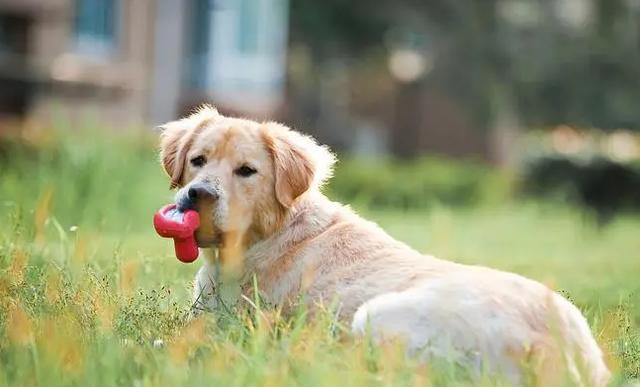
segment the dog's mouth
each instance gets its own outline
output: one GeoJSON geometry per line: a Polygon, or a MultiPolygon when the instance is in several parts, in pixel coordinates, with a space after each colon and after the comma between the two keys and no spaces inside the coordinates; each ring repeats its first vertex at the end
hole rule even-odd
{"type": "Polygon", "coordinates": [[[222,233],[215,223],[215,210],[216,212],[215,204],[211,201],[199,201],[192,207],[200,214],[200,226],[195,232],[195,237],[197,245],[202,248],[207,248],[216,247],[222,243],[222,233]]]}
{"type": "Polygon", "coordinates": [[[222,243],[223,238],[223,233],[219,228],[215,226],[212,215],[206,216],[201,215],[200,220],[200,226],[195,232],[195,237],[197,245],[202,248],[217,247],[222,243]]]}

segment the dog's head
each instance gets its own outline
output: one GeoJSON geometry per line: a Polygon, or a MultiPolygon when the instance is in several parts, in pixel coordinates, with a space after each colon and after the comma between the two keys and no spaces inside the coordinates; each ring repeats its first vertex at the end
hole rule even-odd
{"type": "Polygon", "coordinates": [[[274,122],[260,123],[249,120],[222,116],[212,107],[206,106],[190,116],[161,126],[161,162],[171,181],[171,188],[179,188],[176,198],[177,206],[182,209],[195,208],[201,216],[201,226],[196,235],[200,247],[216,245],[223,241],[226,234],[242,235],[254,242],[270,235],[276,231],[287,214],[306,193],[317,189],[330,176],[334,158],[327,148],[319,145],[311,138],[274,122]]]}

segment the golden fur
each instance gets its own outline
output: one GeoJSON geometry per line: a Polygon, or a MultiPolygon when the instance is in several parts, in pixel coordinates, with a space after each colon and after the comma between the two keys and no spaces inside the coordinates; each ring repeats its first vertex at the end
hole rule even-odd
{"type": "Polygon", "coordinates": [[[165,125],[161,137],[161,160],[174,186],[183,187],[178,193],[178,200],[192,184],[205,184],[217,197],[205,204],[197,203],[203,225],[196,235],[207,258],[196,277],[196,305],[205,308],[215,307],[215,248],[219,250],[218,258],[223,262],[233,262],[244,285],[250,284],[254,274],[263,297],[270,302],[285,309],[302,298],[312,311],[320,305],[336,305],[341,320],[351,324],[355,335],[368,331],[378,340],[394,336],[406,338],[410,351],[427,359],[443,356],[480,370],[488,369],[503,373],[516,383],[522,382],[522,362],[536,358],[539,381],[548,380],[550,368],[557,371],[559,359],[564,361],[566,370],[576,382],[585,385],[604,385],[609,376],[600,351],[581,313],[569,302],[543,285],[520,276],[486,268],[462,265],[421,254],[392,238],[375,224],[362,219],[347,207],[331,201],[320,192],[320,186],[330,175],[335,159],[326,147],[319,146],[313,139],[275,123],[258,123],[251,120],[225,117],[209,106],[188,117],[165,125]],[[240,176],[237,169],[244,165],[250,166],[257,171],[249,176],[240,176]],[[206,164],[195,167],[189,162],[196,156],[206,157],[206,164]]]}

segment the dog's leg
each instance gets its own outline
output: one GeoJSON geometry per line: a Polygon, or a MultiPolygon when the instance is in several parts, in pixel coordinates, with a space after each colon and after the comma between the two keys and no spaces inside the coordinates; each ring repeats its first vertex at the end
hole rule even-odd
{"type": "Polygon", "coordinates": [[[216,261],[216,250],[209,248],[205,249],[201,249],[205,259],[203,264],[196,274],[194,286],[192,310],[192,314],[195,316],[205,311],[211,312],[216,308],[217,304],[215,293],[217,289],[218,265],[216,261]]]}

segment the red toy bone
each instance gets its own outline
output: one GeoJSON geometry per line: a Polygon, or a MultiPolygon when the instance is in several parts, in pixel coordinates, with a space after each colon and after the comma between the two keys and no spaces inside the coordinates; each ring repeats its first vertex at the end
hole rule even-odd
{"type": "Polygon", "coordinates": [[[194,232],[200,225],[199,215],[196,211],[190,210],[183,212],[178,211],[175,204],[171,204],[163,207],[156,213],[153,220],[155,229],[160,236],[174,239],[175,252],[178,259],[183,262],[188,263],[195,261],[199,253],[195,238],[194,232]]]}

